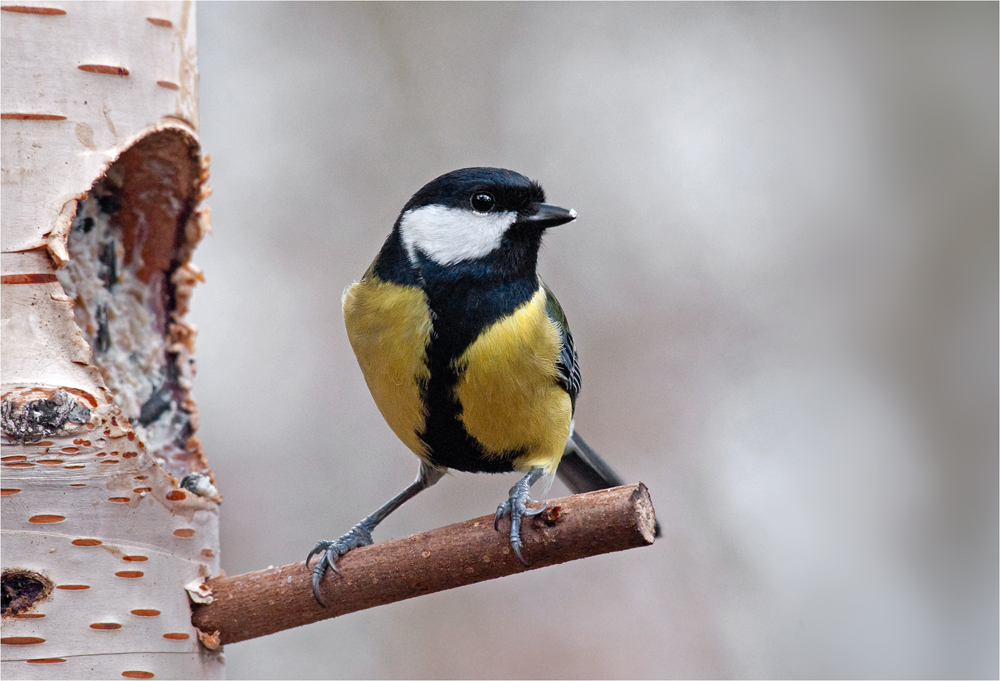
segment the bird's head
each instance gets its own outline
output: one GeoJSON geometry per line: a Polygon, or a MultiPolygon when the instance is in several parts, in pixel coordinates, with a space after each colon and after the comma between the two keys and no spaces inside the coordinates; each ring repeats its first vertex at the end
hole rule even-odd
{"type": "Polygon", "coordinates": [[[425,185],[405,205],[395,225],[411,263],[418,267],[422,257],[446,267],[465,261],[482,259],[501,250],[522,251],[533,259],[537,253],[541,235],[545,229],[572,221],[577,217],[576,212],[545,203],[544,192],[539,184],[516,172],[495,168],[476,167],[457,170],[444,174],[425,185]]]}

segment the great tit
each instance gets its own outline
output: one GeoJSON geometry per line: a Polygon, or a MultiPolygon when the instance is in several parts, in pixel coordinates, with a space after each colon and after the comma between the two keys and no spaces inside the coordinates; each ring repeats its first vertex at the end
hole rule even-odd
{"type": "Polygon", "coordinates": [[[506,169],[475,167],[448,172],[425,185],[405,204],[381,250],[361,280],[349,286],[343,296],[343,313],[350,342],[375,402],[391,429],[421,459],[416,481],[337,540],[318,542],[307,557],[320,556],[313,570],[313,594],[320,603],[319,585],[327,567],[339,573],[335,562],[353,548],[373,543],[371,531],[401,504],[441,479],[447,469],[474,472],[526,472],[496,511],[495,527],[505,515],[512,518],[509,539],[513,552],[522,562],[521,520],[545,509],[529,507],[531,485],[554,470],[574,493],[622,485],[623,481],[574,429],[573,415],[582,380],[572,336],[561,306],[535,270],[543,231],[576,219],[577,212],[548,204],[540,184],[506,169]]]}

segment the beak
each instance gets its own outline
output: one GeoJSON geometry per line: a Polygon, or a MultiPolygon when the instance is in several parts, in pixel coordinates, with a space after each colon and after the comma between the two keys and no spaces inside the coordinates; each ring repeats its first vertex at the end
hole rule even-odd
{"type": "Polygon", "coordinates": [[[523,225],[541,229],[553,227],[567,223],[576,219],[577,215],[576,211],[571,209],[569,210],[551,204],[541,203],[536,213],[530,216],[520,218],[517,222],[523,225]]]}

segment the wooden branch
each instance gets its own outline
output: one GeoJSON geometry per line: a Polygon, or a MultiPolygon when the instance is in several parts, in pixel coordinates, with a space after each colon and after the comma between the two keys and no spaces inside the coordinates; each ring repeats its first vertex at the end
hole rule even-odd
{"type": "Polygon", "coordinates": [[[220,632],[221,643],[233,643],[372,607],[589,556],[653,544],[655,514],[647,488],[642,483],[550,500],[545,512],[526,521],[522,529],[525,559],[532,563],[530,568],[523,566],[512,553],[508,540],[509,520],[502,521],[500,533],[494,530],[492,515],[353,550],[339,562],[341,577],[329,572],[322,582],[322,595],[327,608],[317,605],[311,591],[311,572],[304,562],[208,581],[214,600],[211,604],[194,606],[193,624],[206,634],[220,632]]]}

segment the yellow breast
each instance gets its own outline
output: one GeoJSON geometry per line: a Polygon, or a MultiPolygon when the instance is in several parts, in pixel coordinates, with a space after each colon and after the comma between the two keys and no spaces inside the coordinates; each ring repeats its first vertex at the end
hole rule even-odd
{"type": "Polygon", "coordinates": [[[373,275],[349,286],[343,297],[343,312],[348,336],[370,391],[381,413],[396,435],[417,455],[426,458],[426,447],[416,434],[423,430],[426,415],[419,388],[431,377],[424,358],[432,327],[425,294],[419,288],[383,282],[373,275]]]}
{"type": "Polygon", "coordinates": [[[461,419],[467,432],[478,440],[489,453],[525,449],[525,454],[517,459],[515,467],[523,470],[540,465],[551,471],[559,464],[569,433],[572,409],[570,396],[556,381],[556,366],[561,341],[558,329],[546,313],[544,289],[540,288],[530,300],[480,334],[455,363],[459,378],[455,393],[462,405],[461,419]]]}

